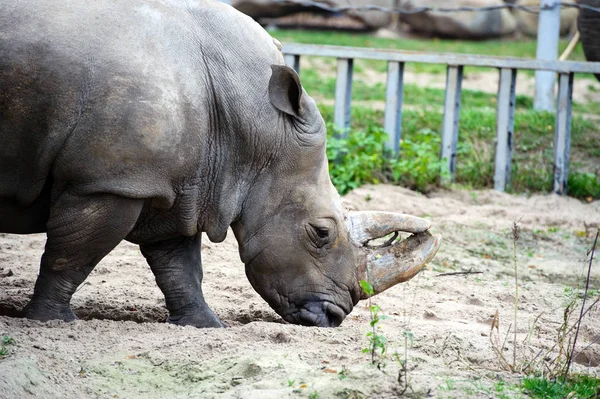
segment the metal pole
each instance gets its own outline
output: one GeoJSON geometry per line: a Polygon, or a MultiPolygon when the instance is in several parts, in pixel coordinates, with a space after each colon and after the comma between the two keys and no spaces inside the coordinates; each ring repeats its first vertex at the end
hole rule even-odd
{"type": "MultiPolygon", "coordinates": [[[[556,60],[558,56],[558,49],[560,26],[560,4],[559,0],[540,0],[540,11],[538,25],[537,45],[536,58],[539,60],[556,60]]],[[[535,76],[535,88],[534,109],[540,111],[554,111],[554,88],[556,80],[556,73],[551,71],[536,71],[535,76]]]]}
{"type": "Polygon", "coordinates": [[[567,191],[570,144],[571,128],[572,94],[573,86],[573,73],[559,74],[559,87],[558,91],[556,121],[554,144],[554,177],[553,192],[558,194],[565,195],[567,191]]]}
{"type": "Polygon", "coordinates": [[[353,59],[338,58],[337,63],[337,72],[335,96],[334,111],[334,124],[340,131],[342,137],[346,137],[350,126],[350,109],[352,86],[353,64],[353,59]]]}
{"type": "Polygon", "coordinates": [[[497,118],[496,122],[497,132],[494,177],[494,186],[495,190],[504,192],[510,183],[513,137],[514,128],[515,94],[516,79],[517,69],[501,68],[497,101],[497,118]]]}
{"type": "Polygon", "coordinates": [[[384,129],[388,135],[388,140],[386,144],[387,148],[391,149],[394,155],[398,155],[401,136],[402,110],[403,94],[403,81],[404,63],[390,61],[388,64],[388,69],[386,91],[386,101],[384,119],[384,129]]]}
{"type": "Polygon", "coordinates": [[[445,100],[442,131],[441,158],[445,161],[449,176],[442,175],[441,183],[446,184],[453,182],[455,178],[457,145],[461,96],[461,89],[463,73],[463,65],[454,66],[450,65],[447,68],[445,100]]]}
{"type": "Polygon", "coordinates": [[[293,68],[299,75],[300,71],[300,57],[299,55],[289,54],[285,54],[284,56],[284,60],[287,66],[293,68]]]}

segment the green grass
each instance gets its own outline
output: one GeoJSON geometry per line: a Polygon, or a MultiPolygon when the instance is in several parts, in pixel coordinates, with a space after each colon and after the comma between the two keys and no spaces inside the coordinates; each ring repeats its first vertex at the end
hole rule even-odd
{"type": "MultiPolygon", "coordinates": [[[[536,41],[532,39],[471,41],[466,41],[443,39],[432,39],[378,38],[370,34],[322,31],[283,30],[270,30],[271,35],[282,42],[363,47],[434,52],[445,52],[488,55],[492,56],[521,57],[535,58],[536,52],[536,41]]],[[[420,72],[445,73],[445,66],[436,64],[425,64],[409,63],[407,69],[420,72]]],[[[571,60],[585,60],[582,49],[579,44],[569,58],[571,60]]],[[[374,61],[364,61],[364,64],[370,66],[379,71],[385,71],[385,63],[374,61]]],[[[563,51],[568,44],[568,40],[560,40],[559,52],[563,51]]]]}
{"type": "Polygon", "coordinates": [[[600,397],[600,379],[589,375],[576,375],[566,380],[560,379],[552,381],[539,377],[528,377],[523,379],[521,383],[522,387],[530,398],[549,399],[570,397],[583,398],[596,398],[600,397]],[[576,393],[573,396],[569,396],[572,392],[576,393]]]}
{"type": "MultiPolygon", "coordinates": [[[[333,106],[320,105],[322,116],[330,123],[328,146],[328,154],[330,161],[330,173],[334,184],[342,194],[363,184],[384,182],[397,184],[425,192],[440,186],[439,177],[445,172],[444,163],[439,161],[441,140],[442,112],[434,110],[406,110],[403,114],[401,151],[399,159],[390,159],[384,148],[387,136],[381,127],[383,123],[383,112],[361,107],[353,107],[351,132],[346,140],[337,139],[331,126],[333,118],[333,106]]],[[[508,191],[526,193],[552,191],[553,155],[554,114],[524,110],[516,113],[511,181],[508,191]]],[[[493,188],[493,177],[495,126],[495,111],[491,109],[463,109],[461,113],[457,154],[456,183],[469,188],[493,188]]],[[[600,130],[596,124],[579,117],[574,117],[572,123],[571,149],[573,158],[585,160],[584,164],[597,165],[597,154],[600,130]]],[[[570,195],[580,198],[600,198],[600,180],[577,161],[570,164],[570,176],[567,189],[570,195]]]]}

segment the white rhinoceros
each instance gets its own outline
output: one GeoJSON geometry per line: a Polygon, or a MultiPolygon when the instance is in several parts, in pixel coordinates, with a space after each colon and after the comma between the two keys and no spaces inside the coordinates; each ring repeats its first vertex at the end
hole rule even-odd
{"type": "Polygon", "coordinates": [[[61,0],[23,0],[0,2],[0,232],[22,234],[47,232],[47,240],[33,296],[23,313],[27,318],[73,320],[70,298],[98,262],[123,239],[138,244],[165,296],[170,322],[201,327],[222,325],[203,298],[200,241],[202,231],[214,242],[222,241],[231,225],[240,246],[240,255],[253,288],[288,322],[308,325],[337,326],[364,295],[358,283],[362,279],[370,280],[377,293],[418,273],[439,247],[439,237],[428,234],[429,222],[401,214],[346,212],[330,180],[325,152],[326,127],[313,100],[305,93],[295,72],[284,65],[282,54],[270,36],[250,18],[221,3],[203,0],[102,0],[65,2],[61,0]],[[405,241],[374,249],[367,245],[368,241],[397,231],[416,233],[405,241]]]}

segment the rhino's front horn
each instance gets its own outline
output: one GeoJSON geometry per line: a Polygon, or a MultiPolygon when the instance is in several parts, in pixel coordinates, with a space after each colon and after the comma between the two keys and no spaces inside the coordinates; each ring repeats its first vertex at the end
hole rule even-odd
{"type": "MultiPolygon", "coordinates": [[[[351,212],[349,216],[349,227],[353,240],[361,244],[367,253],[366,262],[359,266],[359,280],[367,280],[372,286],[375,295],[399,283],[409,280],[421,271],[435,255],[441,243],[441,236],[428,233],[430,222],[414,216],[384,212],[351,212]],[[370,241],[396,232],[408,232],[414,234],[404,240],[392,243],[393,239],[378,247],[370,247],[366,244],[370,241]]],[[[362,293],[361,299],[366,299],[369,295],[362,293]]]]}

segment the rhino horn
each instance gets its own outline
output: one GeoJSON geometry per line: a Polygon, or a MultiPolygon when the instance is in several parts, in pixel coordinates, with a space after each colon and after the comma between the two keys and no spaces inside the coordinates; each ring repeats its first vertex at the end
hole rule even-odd
{"type": "MultiPolygon", "coordinates": [[[[386,212],[349,212],[349,227],[351,238],[367,252],[366,261],[359,265],[358,280],[367,280],[373,288],[373,295],[377,294],[399,283],[409,280],[421,271],[435,255],[441,243],[441,236],[429,234],[430,222],[424,219],[409,215],[386,212]],[[392,233],[396,233],[388,241],[377,247],[369,246],[369,241],[387,236],[392,233]],[[413,234],[405,240],[394,242],[399,232],[406,232],[413,234]]],[[[361,299],[366,299],[368,295],[363,293],[361,299]]]]}

